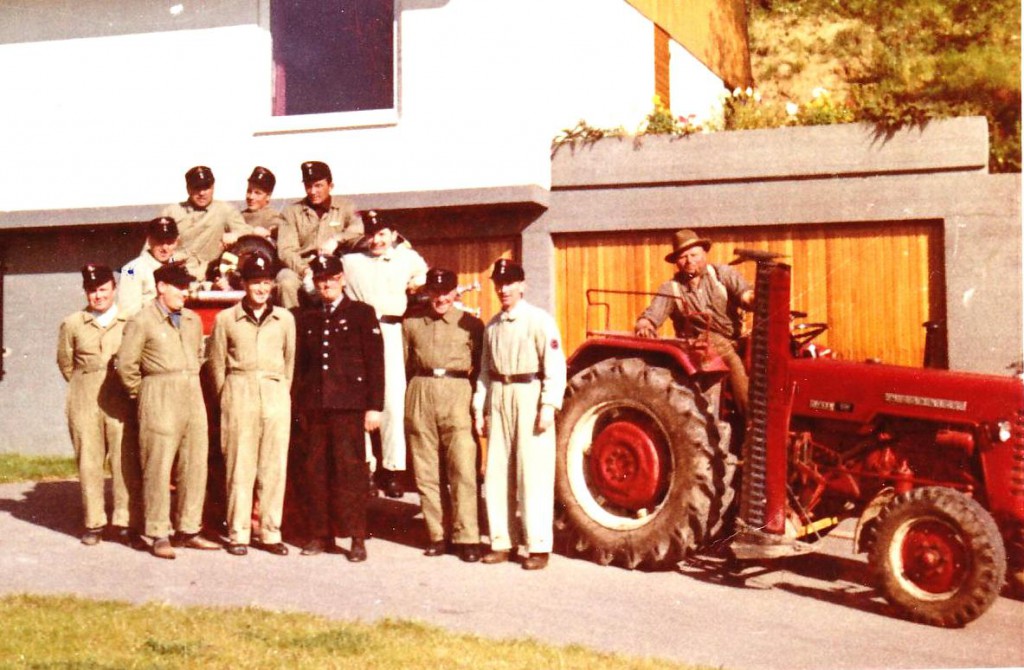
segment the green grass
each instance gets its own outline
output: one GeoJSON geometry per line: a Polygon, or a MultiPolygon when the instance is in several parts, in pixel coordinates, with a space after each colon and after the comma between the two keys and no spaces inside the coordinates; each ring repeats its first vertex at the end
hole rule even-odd
{"type": "Polygon", "coordinates": [[[556,647],[529,640],[494,641],[463,634],[452,634],[425,624],[387,620],[374,624],[339,622],[311,615],[279,613],[256,609],[179,608],[151,604],[142,606],[65,597],[19,595],[0,598],[0,619],[5,633],[0,637],[0,668],[319,668],[401,670],[469,669],[473,670],[631,668],[640,670],[671,669],[694,670],[697,666],[597,653],[578,646],[556,647]]]}
{"type": "Polygon", "coordinates": [[[77,476],[77,469],[74,459],[70,457],[52,456],[45,457],[31,456],[24,456],[17,454],[0,454],[0,483],[7,483],[23,481],[38,481],[52,479],[65,479],[77,476]]]}

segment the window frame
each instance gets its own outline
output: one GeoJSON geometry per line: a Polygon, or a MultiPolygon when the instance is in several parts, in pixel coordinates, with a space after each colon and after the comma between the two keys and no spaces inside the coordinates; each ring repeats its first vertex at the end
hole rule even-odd
{"type": "Polygon", "coordinates": [[[270,98],[268,102],[266,114],[258,121],[258,128],[253,132],[256,136],[394,126],[399,123],[401,116],[401,0],[393,0],[392,41],[393,64],[392,69],[392,94],[393,106],[389,108],[339,112],[332,112],[309,114],[273,115],[274,96],[276,88],[276,65],[273,61],[273,36],[271,32],[269,16],[269,4],[274,0],[266,0],[267,4],[267,19],[265,28],[270,36],[270,98]]]}

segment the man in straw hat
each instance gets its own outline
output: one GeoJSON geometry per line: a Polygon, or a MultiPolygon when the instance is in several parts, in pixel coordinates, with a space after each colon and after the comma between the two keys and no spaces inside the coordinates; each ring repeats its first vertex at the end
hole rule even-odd
{"type": "Polygon", "coordinates": [[[708,326],[710,341],[729,369],[730,386],[740,415],[746,416],[748,380],[742,361],[736,352],[735,343],[741,334],[742,320],[739,310],[752,308],[754,292],[748,282],[731,266],[708,264],[707,253],[712,244],[710,240],[699,236],[693,230],[683,229],[674,234],[673,251],[665,257],[666,262],[675,264],[677,271],[673,278],[660,286],[652,302],[636,321],[635,332],[642,337],[657,337],[657,329],[667,318],[671,318],[677,337],[694,336],[708,326]]]}

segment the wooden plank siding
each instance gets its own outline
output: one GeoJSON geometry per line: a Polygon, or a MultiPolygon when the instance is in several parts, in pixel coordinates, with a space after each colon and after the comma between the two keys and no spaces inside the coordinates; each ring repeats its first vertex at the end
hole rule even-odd
{"type": "MultiPolygon", "coordinates": [[[[828,323],[830,329],[816,341],[846,360],[878,359],[886,363],[921,366],[925,342],[924,321],[944,319],[943,239],[941,222],[859,223],[793,226],[717,228],[698,231],[715,241],[708,256],[713,263],[729,263],[735,248],[762,249],[784,254],[793,268],[792,309],[808,312],[807,321],[828,323]]],[[[569,353],[584,340],[587,330],[605,329],[605,309],[591,307],[588,326],[587,289],[653,292],[675,271],[663,258],[671,249],[671,231],[641,231],[633,232],[567,234],[555,236],[556,292],[556,316],[569,353]]],[[[627,331],[650,300],[649,296],[600,295],[599,300],[609,304],[607,329],[627,331]]],[[[754,276],[753,263],[737,267],[752,284],[754,276]]],[[[672,335],[669,323],[662,326],[662,335],[672,335]]]]}
{"type": "Polygon", "coordinates": [[[671,108],[670,64],[669,33],[655,23],[653,46],[655,94],[659,97],[662,104],[667,108],[671,108]]]}
{"type": "Polygon", "coordinates": [[[464,293],[462,302],[468,307],[481,309],[481,317],[485,322],[492,316],[500,311],[500,305],[489,277],[494,261],[502,257],[515,259],[519,257],[519,245],[517,237],[495,237],[464,241],[450,239],[416,240],[415,247],[431,267],[441,267],[455,271],[458,275],[460,285],[470,285],[477,281],[480,286],[480,291],[471,291],[464,293]]]}

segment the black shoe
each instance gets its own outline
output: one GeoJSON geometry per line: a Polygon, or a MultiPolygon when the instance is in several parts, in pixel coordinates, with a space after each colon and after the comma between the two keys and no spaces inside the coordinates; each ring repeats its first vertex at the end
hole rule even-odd
{"type": "Polygon", "coordinates": [[[361,538],[353,538],[352,541],[351,548],[348,554],[348,560],[351,562],[362,562],[367,560],[367,553],[364,540],[361,538]]]}
{"type": "Polygon", "coordinates": [[[395,473],[389,473],[387,480],[383,488],[386,497],[394,499],[402,498],[405,492],[395,473]]]}
{"type": "Polygon", "coordinates": [[[311,556],[320,554],[325,551],[325,546],[323,540],[319,539],[313,539],[303,546],[300,554],[304,556],[311,556]]]}
{"type": "Polygon", "coordinates": [[[81,537],[81,544],[88,546],[94,546],[99,544],[102,541],[104,530],[103,526],[99,528],[87,529],[81,537]]]}
{"type": "Polygon", "coordinates": [[[258,548],[278,556],[284,556],[288,555],[289,551],[288,547],[283,542],[273,543],[263,543],[261,542],[256,545],[258,548]]]}
{"type": "Polygon", "coordinates": [[[446,545],[444,541],[430,542],[423,553],[425,556],[434,557],[443,556],[446,552],[446,545]]]}
{"type": "Polygon", "coordinates": [[[116,541],[129,547],[136,550],[148,550],[149,546],[143,539],[141,534],[129,528],[123,527],[117,527],[115,537],[116,541]]]}
{"type": "Polygon", "coordinates": [[[481,560],[481,554],[479,544],[457,544],[457,554],[461,561],[469,563],[477,562],[481,560]]]}
{"type": "Polygon", "coordinates": [[[227,553],[236,556],[243,556],[247,555],[248,551],[247,546],[243,544],[239,544],[231,543],[226,548],[227,553]]]}

